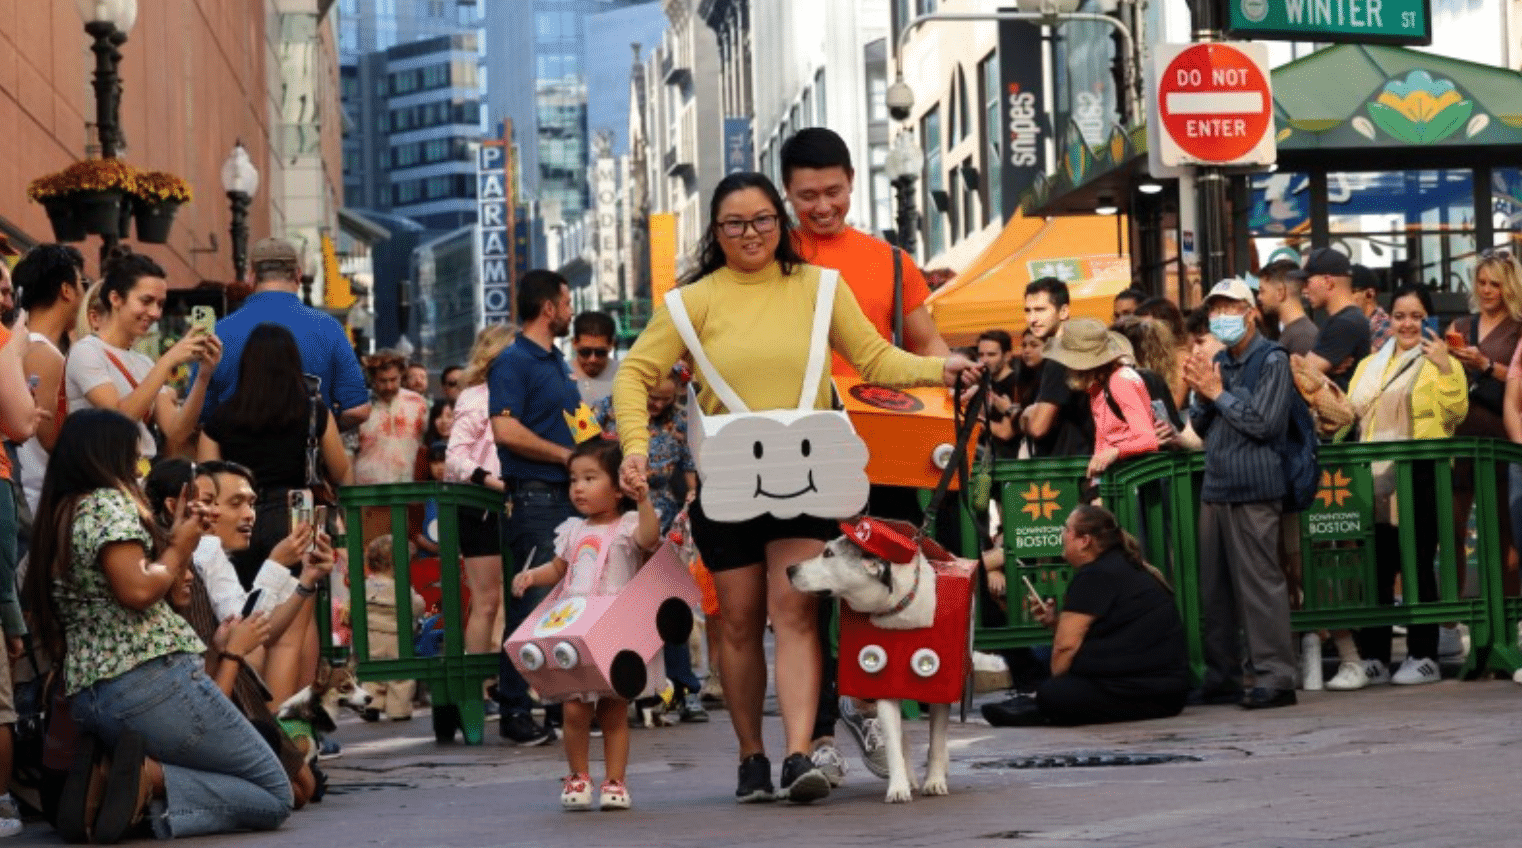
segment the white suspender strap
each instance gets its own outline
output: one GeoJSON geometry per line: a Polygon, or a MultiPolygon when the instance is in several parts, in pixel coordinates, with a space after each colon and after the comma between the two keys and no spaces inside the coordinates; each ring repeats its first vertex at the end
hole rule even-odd
{"type": "Polygon", "coordinates": [[[679,288],[674,288],[665,295],[664,300],[674,326],[687,349],[692,355],[699,370],[708,383],[709,387],[724,405],[729,413],[746,413],[750,411],[748,407],[722,378],[706,355],[687,311],[679,288]]]}
{"type": "Polygon", "coordinates": [[[839,274],[835,269],[821,269],[816,299],[809,353],[798,406],[800,410],[813,409],[824,367],[830,353],[828,337],[839,274]]]}

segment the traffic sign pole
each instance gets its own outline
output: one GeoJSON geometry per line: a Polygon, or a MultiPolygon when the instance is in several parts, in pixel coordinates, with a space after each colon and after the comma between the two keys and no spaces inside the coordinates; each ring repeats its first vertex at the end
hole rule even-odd
{"type": "MultiPolygon", "coordinates": [[[[1201,292],[1206,291],[1218,281],[1228,276],[1226,246],[1229,240],[1226,209],[1226,176],[1220,168],[1208,167],[1196,171],[1197,200],[1199,215],[1199,247],[1201,258],[1201,292]]],[[[1217,0],[1192,0],[1194,42],[1217,42],[1221,37],[1217,0]]]]}

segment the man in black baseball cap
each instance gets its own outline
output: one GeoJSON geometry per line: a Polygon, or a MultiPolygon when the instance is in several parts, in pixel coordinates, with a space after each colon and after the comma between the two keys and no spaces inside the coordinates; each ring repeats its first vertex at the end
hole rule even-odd
{"type": "Polygon", "coordinates": [[[1329,376],[1338,387],[1346,391],[1355,366],[1370,352],[1370,328],[1368,319],[1355,301],[1352,291],[1352,265],[1346,255],[1332,248],[1318,248],[1310,254],[1302,269],[1306,277],[1305,294],[1313,309],[1324,309],[1328,317],[1322,325],[1315,347],[1305,358],[1316,368],[1329,376]]]}

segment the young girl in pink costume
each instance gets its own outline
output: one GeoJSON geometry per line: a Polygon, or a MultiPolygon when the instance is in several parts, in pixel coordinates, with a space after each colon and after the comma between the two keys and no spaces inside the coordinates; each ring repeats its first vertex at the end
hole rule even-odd
{"type": "MultiPolygon", "coordinates": [[[[650,497],[648,484],[641,479],[633,492],[636,502],[623,495],[617,483],[622,454],[617,442],[596,438],[578,444],[570,458],[570,495],[573,506],[584,518],[570,518],[557,528],[555,560],[516,574],[510,588],[516,598],[533,586],[551,586],[564,581],[561,597],[614,594],[631,579],[660,541],[659,520],[650,497]]],[[[605,691],[571,695],[563,702],[564,746],[571,773],[564,779],[560,802],[564,810],[587,810],[593,807],[588,747],[594,710],[603,735],[606,777],[599,790],[600,809],[629,809],[631,799],[624,782],[629,749],[628,701],[605,691]]],[[[648,694],[653,694],[666,679],[659,651],[648,669],[648,694]]]]}

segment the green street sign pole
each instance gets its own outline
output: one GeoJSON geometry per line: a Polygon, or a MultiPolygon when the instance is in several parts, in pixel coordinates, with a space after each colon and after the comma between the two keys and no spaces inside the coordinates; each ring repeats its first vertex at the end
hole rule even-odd
{"type": "Polygon", "coordinates": [[[1373,43],[1397,45],[1430,45],[1432,41],[1430,0],[1217,0],[1223,9],[1226,33],[1230,37],[1248,40],[1281,40],[1326,43],[1373,43]]]}

